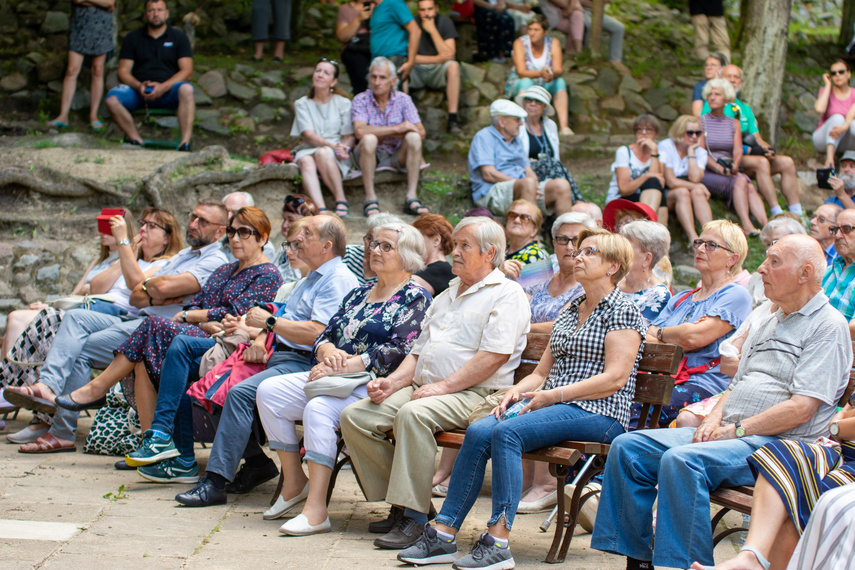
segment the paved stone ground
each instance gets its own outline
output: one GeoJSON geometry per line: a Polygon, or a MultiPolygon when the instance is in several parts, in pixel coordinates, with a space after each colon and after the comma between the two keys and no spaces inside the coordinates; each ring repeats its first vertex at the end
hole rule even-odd
{"type": "MultiPolygon", "coordinates": [[[[395,560],[395,553],[374,549],[372,542],[376,535],[367,533],[367,523],[386,514],[385,503],[364,503],[351,470],[342,471],[330,507],[333,533],[301,538],[280,536],[277,531],[282,521],[263,521],[261,516],[275,487],[271,481],[250,494],[230,497],[226,506],[197,509],[181,508],[172,499],[175,494],[187,489],[188,485],[162,485],[145,482],[133,472],[112,469],[115,458],[74,453],[23,455],[3,438],[0,448],[0,568],[82,568],[115,567],[138,563],[147,569],[170,568],[237,568],[364,569],[404,567],[395,560]]],[[[540,533],[538,526],[546,515],[519,515],[511,541],[517,568],[547,567],[542,562],[553,535],[540,533]]],[[[584,569],[624,568],[624,559],[589,549],[590,534],[579,534],[574,538],[565,564],[549,568],[584,569]]],[[[458,538],[464,549],[474,542],[489,517],[489,487],[488,483],[458,538]]],[[[727,539],[718,547],[716,558],[719,562],[735,555],[734,545],[727,539]]],[[[9,421],[5,434],[16,431],[28,423],[30,416],[23,410],[16,421],[9,421]]],[[[202,467],[206,463],[209,450],[200,448],[196,453],[202,467]]],[[[83,416],[79,432],[86,434],[92,419],[83,416]]],[[[734,524],[742,520],[731,513],[728,523],[734,524]]],[[[442,499],[434,499],[435,507],[440,508],[442,499]]],[[[76,442],[82,449],[83,437],[76,442]]]]}

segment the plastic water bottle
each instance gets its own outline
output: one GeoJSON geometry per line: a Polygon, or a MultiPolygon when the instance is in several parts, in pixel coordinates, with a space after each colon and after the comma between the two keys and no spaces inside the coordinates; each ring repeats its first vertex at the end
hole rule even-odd
{"type": "MultiPolygon", "coordinates": [[[[742,523],[743,528],[747,529],[749,527],[751,518],[750,515],[742,514],[743,521],[743,525],[742,523]]],[[[740,532],[738,541],[739,545],[744,545],[748,533],[746,529],[745,531],[740,532]]]]}
{"type": "Polygon", "coordinates": [[[506,409],[506,411],[500,416],[500,420],[502,421],[513,418],[519,415],[520,411],[531,401],[531,398],[526,398],[518,401],[506,409]]]}

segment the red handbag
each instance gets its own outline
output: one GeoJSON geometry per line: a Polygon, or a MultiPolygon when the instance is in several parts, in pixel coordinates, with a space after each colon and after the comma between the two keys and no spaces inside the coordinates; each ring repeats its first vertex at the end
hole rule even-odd
{"type": "Polygon", "coordinates": [[[294,157],[290,149],[280,149],[278,150],[268,151],[259,157],[258,162],[261,166],[274,163],[289,163],[293,161],[294,157]]]}

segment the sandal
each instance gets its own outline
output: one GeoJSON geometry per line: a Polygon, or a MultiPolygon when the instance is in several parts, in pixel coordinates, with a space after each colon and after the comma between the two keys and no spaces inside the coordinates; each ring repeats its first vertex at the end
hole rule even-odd
{"type": "Polygon", "coordinates": [[[335,212],[340,218],[349,218],[349,205],[347,201],[336,201],[335,212]]]}
{"type": "Polygon", "coordinates": [[[19,407],[34,411],[51,414],[56,413],[57,408],[54,403],[46,399],[40,387],[36,386],[25,386],[21,387],[8,387],[4,390],[3,395],[5,400],[19,407]]]}
{"type": "Polygon", "coordinates": [[[60,130],[68,128],[68,124],[67,123],[63,123],[57,120],[52,120],[47,123],[51,126],[60,129],[60,130]]]}
{"type": "Polygon", "coordinates": [[[363,214],[365,217],[369,217],[373,215],[379,214],[381,211],[379,207],[379,201],[375,200],[364,201],[363,208],[363,214]]]}
{"type": "Polygon", "coordinates": [[[414,198],[406,201],[403,207],[403,213],[416,216],[424,215],[430,213],[429,209],[421,203],[418,198],[414,198]]]}
{"type": "Polygon", "coordinates": [[[51,434],[47,433],[33,442],[22,445],[18,451],[19,453],[34,454],[39,454],[63,452],[76,452],[76,447],[73,443],[69,444],[64,444],[51,434]]]}
{"type": "Polygon", "coordinates": [[[103,130],[104,126],[103,122],[99,120],[95,121],[90,122],[90,127],[92,130],[97,132],[103,130]]]}

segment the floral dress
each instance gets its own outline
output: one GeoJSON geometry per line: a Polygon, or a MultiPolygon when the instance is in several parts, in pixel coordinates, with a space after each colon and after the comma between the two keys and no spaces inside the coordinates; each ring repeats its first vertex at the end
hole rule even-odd
{"type": "Polygon", "coordinates": [[[551,322],[556,320],[562,308],[570,302],[584,293],[583,287],[579,283],[561,295],[554,297],[550,295],[548,289],[549,285],[549,281],[543,283],[531,286],[524,289],[525,292],[531,296],[530,305],[532,316],[531,323],[551,322]]]}
{"type": "Polygon", "coordinates": [[[518,260],[524,265],[548,258],[547,254],[538,241],[534,241],[515,252],[509,252],[506,256],[506,260],[518,260]]]}
{"type": "MultiPolygon", "coordinates": [[[[279,270],[270,262],[249,267],[236,274],[239,261],[222,266],[214,272],[200,292],[185,309],[189,310],[208,309],[208,321],[221,321],[227,314],[242,315],[258,303],[272,301],[283,282],[279,270]]],[[[123,344],[119,346],[116,352],[123,355],[133,362],[145,361],[146,369],[153,384],[158,388],[162,362],[174,337],[180,334],[206,338],[210,336],[195,324],[181,323],[155,316],[147,318],[123,344]]]]}
{"type": "Polygon", "coordinates": [[[413,343],[420,333],[425,314],[432,300],[431,296],[426,290],[409,281],[387,300],[382,302],[369,302],[368,298],[373,285],[360,286],[349,293],[344,299],[337,313],[331,318],[327,327],[315,341],[314,352],[323,344],[330,342],[339,349],[351,354],[363,354],[367,360],[366,370],[380,376],[386,376],[397,368],[409,352],[413,343]]]}

